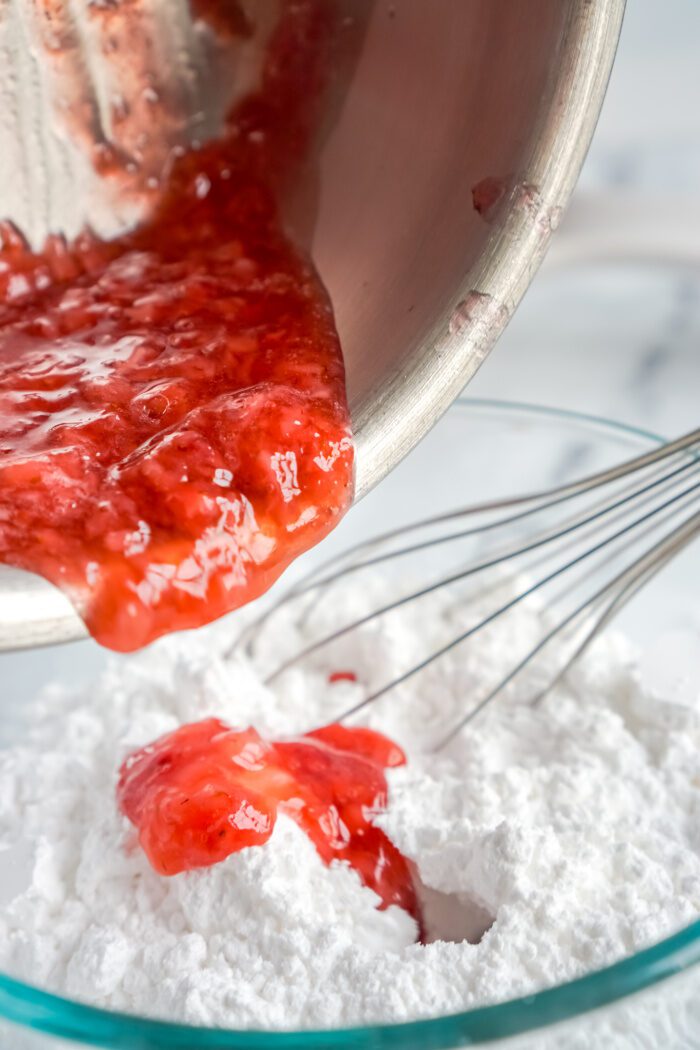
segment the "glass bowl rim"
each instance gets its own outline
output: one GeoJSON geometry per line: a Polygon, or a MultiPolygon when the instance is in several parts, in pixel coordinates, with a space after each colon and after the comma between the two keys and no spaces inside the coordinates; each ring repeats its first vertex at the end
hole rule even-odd
{"type": "MultiPolygon", "coordinates": [[[[513,1036],[561,1022],[615,1002],[681,972],[700,961],[700,919],[650,947],[585,976],[530,995],[453,1014],[408,1022],[326,1029],[283,1031],[213,1028],[172,1023],[104,1009],[73,1001],[0,973],[0,1018],[48,1034],[98,1046],[132,1048],[135,1042],[146,1047],[217,1048],[235,1050],[293,1050],[297,1048],[341,1046],[359,1048],[394,1047],[409,1050],[479,1044],[513,1036]]],[[[583,424],[657,444],[666,440],[651,431],[591,414],[524,402],[460,397],[453,406],[583,424]]]]}

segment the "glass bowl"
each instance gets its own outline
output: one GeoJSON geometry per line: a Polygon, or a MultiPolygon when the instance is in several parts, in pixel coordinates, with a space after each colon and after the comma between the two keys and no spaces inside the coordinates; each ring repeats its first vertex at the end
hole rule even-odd
{"type": "MultiPolygon", "coordinates": [[[[659,943],[598,972],[526,997],[449,1016],[403,1024],[301,1032],[234,1031],[181,1026],[93,1008],[0,974],[0,1047],[33,1049],[72,1044],[145,1050],[168,1047],[285,1050],[304,1047],[395,1048],[418,1050],[488,1044],[513,1050],[554,1050],[580,1048],[680,1050],[700,1043],[700,961],[700,921],[659,943]]],[[[586,415],[528,405],[466,399],[459,400],[412,455],[352,511],[320,549],[304,558],[299,572],[362,539],[431,513],[562,483],[653,447],[663,439],[655,434],[586,415]]],[[[700,691],[700,609],[697,597],[700,550],[689,547],[623,611],[621,627],[644,651],[643,674],[656,675],[655,685],[677,690],[681,666],[684,690],[700,691]],[[673,670],[663,655],[674,652],[673,670]]],[[[21,740],[21,711],[30,692],[50,681],[72,682],[96,671],[107,658],[91,641],[39,652],[7,654],[0,657],[3,705],[0,721],[0,746],[21,740]]]]}

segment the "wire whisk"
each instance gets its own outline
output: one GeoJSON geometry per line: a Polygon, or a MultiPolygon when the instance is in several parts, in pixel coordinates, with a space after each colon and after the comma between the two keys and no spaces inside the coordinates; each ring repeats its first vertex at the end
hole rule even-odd
{"type": "Polygon", "coordinates": [[[463,508],[411,523],[360,543],[313,570],[246,627],[231,649],[253,655],[260,632],[282,607],[298,602],[297,620],[303,625],[342,579],[366,570],[414,564],[419,554],[449,551],[457,563],[448,571],[435,572],[426,582],[323,634],[282,661],[268,676],[268,683],[333,643],[397,609],[448,588],[477,585],[463,601],[481,599],[490,586],[497,604],[445,642],[414,661],[406,670],[371,691],[340,715],[340,721],[354,716],[499,620],[520,604],[538,596],[546,609],[540,638],[522,655],[516,657],[486,694],[474,700],[442,734],[434,746],[441,749],[515,681],[546,651],[549,659],[547,679],[529,699],[536,704],[564,677],[575,661],[640,588],[700,533],[700,428],[651,451],[568,484],[530,494],[463,508]],[[494,571],[501,582],[507,569],[514,573],[515,587],[506,595],[492,584],[494,571]]]}

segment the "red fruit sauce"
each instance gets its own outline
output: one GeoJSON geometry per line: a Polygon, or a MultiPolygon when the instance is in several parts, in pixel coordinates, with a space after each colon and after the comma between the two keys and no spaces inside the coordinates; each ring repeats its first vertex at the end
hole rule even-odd
{"type": "Polygon", "coordinates": [[[328,674],[328,682],[332,684],[343,681],[352,683],[357,682],[357,677],[356,672],[344,670],[338,670],[328,674]]]}
{"type": "Polygon", "coordinates": [[[140,843],[154,869],[164,876],[214,864],[236,851],[268,841],[279,811],[294,820],[308,835],[324,862],[343,861],[353,866],[365,884],[380,896],[382,909],[394,904],[409,912],[420,923],[419,906],[409,863],[372,820],[387,807],[386,770],[406,763],[403,751],[389,739],[367,728],[351,729],[335,723],[295,739],[273,741],[262,738],[252,727],[238,732],[215,718],[184,726],[129,756],[121,767],[117,792],[119,808],[138,829],[140,843]]]}
{"type": "Polygon", "coordinates": [[[0,561],[40,574],[67,592],[96,640],[114,650],[131,651],[170,631],[198,626],[258,596],[297,555],[314,544],[334,526],[351,500],[353,456],[341,353],[328,298],[312,265],[289,241],[282,228],[274,187],[303,154],[322,77],[327,31],[326,4],[311,0],[286,4],[271,45],[259,92],[236,105],[222,139],[174,158],[153,214],[137,231],[105,244],[86,234],[71,246],[54,236],[37,255],[8,223],[0,227],[0,561]]]}

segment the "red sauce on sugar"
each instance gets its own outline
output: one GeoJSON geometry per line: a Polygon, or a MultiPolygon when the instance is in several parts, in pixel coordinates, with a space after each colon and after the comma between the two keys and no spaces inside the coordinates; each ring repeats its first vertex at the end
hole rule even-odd
{"type": "Polygon", "coordinates": [[[337,670],[328,674],[328,683],[333,684],[344,681],[353,683],[357,682],[357,676],[355,672],[347,670],[337,670]]]}
{"type": "Polygon", "coordinates": [[[403,751],[389,739],[367,728],[351,729],[335,723],[298,738],[276,741],[263,739],[254,729],[233,730],[215,718],[185,726],[132,754],[122,765],[117,792],[119,808],[139,831],[139,841],[154,869],[164,876],[211,865],[244,848],[263,844],[270,838],[279,812],[285,814],[305,830],[324,862],[341,861],[350,864],[381,899],[381,908],[397,904],[420,922],[420,913],[410,865],[381,829],[373,825],[373,818],[387,807],[387,784],[385,770],[405,764],[403,751]]]}
{"type": "MultiPolygon", "coordinates": [[[[353,456],[341,353],[328,297],[311,263],[284,235],[275,189],[305,151],[322,77],[328,29],[325,4],[304,0],[287,4],[270,48],[260,91],[237,105],[222,139],[174,158],[156,210],[139,229],[107,244],[87,234],[69,246],[56,236],[36,255],[7,222],[0,232],[0,561],[40,574],[67,592],[96,640],[114,650],[131,651],[170,631],[198,626],[258,596],[299,553],[316,543],[335,525],[351,500],[353,456]]],[[[212,21],[217,5],[201,0],[212,21]]]]}

